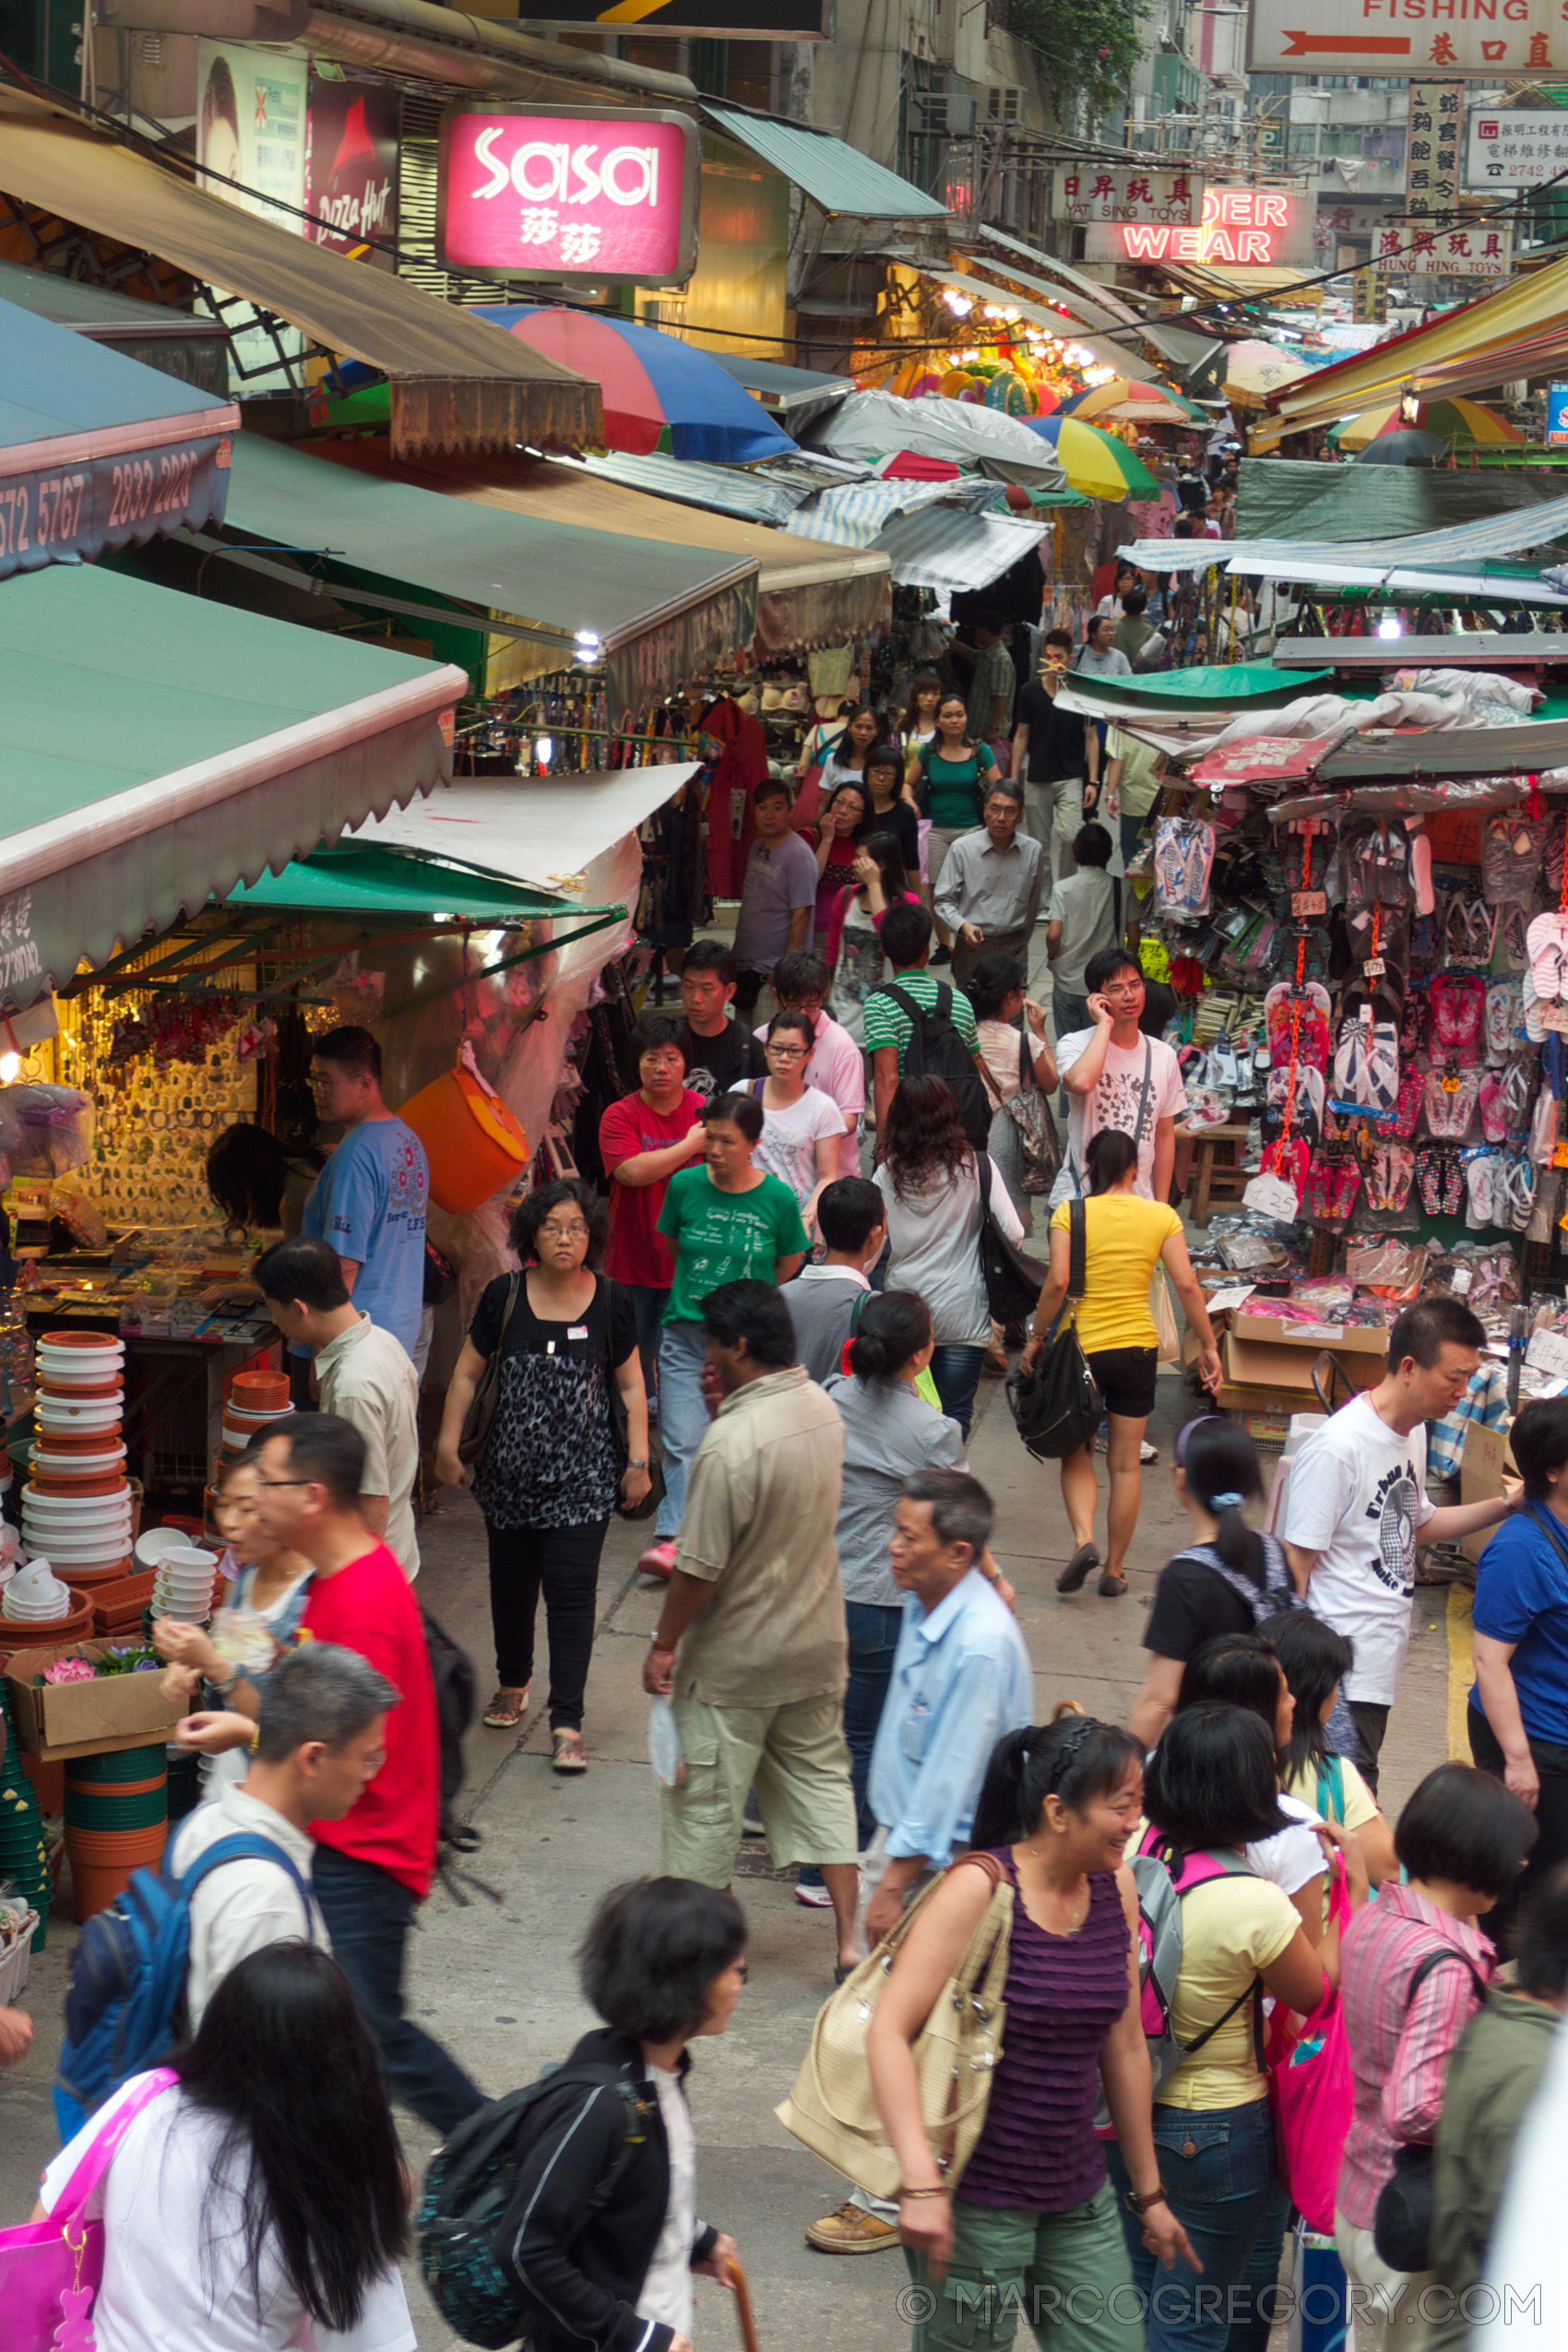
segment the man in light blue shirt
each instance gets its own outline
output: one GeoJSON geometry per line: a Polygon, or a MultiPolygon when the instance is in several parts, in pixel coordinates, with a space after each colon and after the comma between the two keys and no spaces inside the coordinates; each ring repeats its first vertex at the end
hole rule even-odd
{"type": "Polygon", "coordinates": [[[308,1237],[325,1240],[336,1253],[354,1306],[398,1340],[415,1361],[422,1332],[429,1173],[425,1149],[412,1129],[387,1109],[381,1097],[381,1050],[368,1030],[350,1026],[330,1031],[314,1043],[310,1082],[319,1121],[342,1123],[346,1131],[306,1201],[301,1230],[308,1237]]]}
{"type": "Polygon", "coordinates": [[[888,1549],[895,1580],[905,1595],[903,1624],[873,1756],[869,1792],[886,1863],[866,1914],[866,1935],[873,1943],[897,1923],[909,1890],[966,1847],[989,1760],[1000,1738],[1033,1721],[1032,1669],[1016,1618],[993,1586],[988,1548],[993,1515],[987,1491],[968,1472],[927,1469],[906,1480],[888,1549]]]}

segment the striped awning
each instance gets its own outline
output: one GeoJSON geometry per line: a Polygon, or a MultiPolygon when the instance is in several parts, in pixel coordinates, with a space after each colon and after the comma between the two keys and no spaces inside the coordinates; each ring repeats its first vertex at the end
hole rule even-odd
{"type": "Polygon", "coordinates": [[[981,512],[998,503],[1000,493],[997,483],[970,478],[932,482],[879,480],[823,491],[791,515],[789,527],[793,535],[819,539],[844,545],[869,547],[881,544],[881,534],[895,517],[943,504],[962,515],[981,512]]]}
{"type": "Polygon", "coordinates": [[[1568,534],[1568,496],[1437,529],[1384,540],[1335,543],[1331,549],[1317,541],[1272,539],[1218,540],[1141,540],[1120,548],[1119,555],[1141,569],[1164,573],[1204,570],[1219,562],[1239,572],[1271,570],[1275,576],[1319,577],[1324,564],[1357,565],[1378,574],[1413,566],[1473,565],[1553,543],[1568,534]]]}
{"type": "Polygon", "coordinates": [[[1003,513],[967,513],[935,505],[897,516],[886,525],[874,542],[875,549],[888,556],[895,584],[950,594],[985,589],[1037,547],[1051,527],[1048,521],[1019,518],[1003,513]]]}

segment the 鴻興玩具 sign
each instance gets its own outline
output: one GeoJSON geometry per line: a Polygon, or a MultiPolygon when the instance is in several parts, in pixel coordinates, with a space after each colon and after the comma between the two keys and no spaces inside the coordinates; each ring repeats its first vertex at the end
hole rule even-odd
{"type": "Polygon", "coordinates": [[[439,144],[437,249],[441,265],[453,271],[496,278],[671,286],[685,283],[695,266],[698,133],[691,118],[671,113],[457,103],[443,117],[439,144]]]}

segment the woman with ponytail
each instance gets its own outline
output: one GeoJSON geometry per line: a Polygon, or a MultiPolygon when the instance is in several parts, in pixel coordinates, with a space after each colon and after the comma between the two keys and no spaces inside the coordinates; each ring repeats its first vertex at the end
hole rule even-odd
{"type": "Polygon", "coordinates": [[[939,2175],[921,2120],[911,2047],[980,1924],[992,1895],[990,1876],[957,1860],[909,1928],[868,2031],[867,2050],[877,2107],[900,2164],[899,2229],[915,2282],[941,2289],[915,2337],[922,2352],[1004,2352],[1014,2340],[1018,2315],[1067,2308],[1075,2352],[1142,2352],[1144,2328],[1095,2116],[1102,2086],[1131,2183],[1142,2247],[1168,2266],[1193,2252],[1164,2196],[1153,2146],[1150,2066],[1140,2014],[1136,1894],[1122,1855],[1142,1807],[1142,1770],[1136,1745],[1119,1728],[1077,1713],[1006,1736],[994,1750],[974,1822],[974,1849],[992,1853],[1014,1888],[1004,2051],[994,2073],[982,2132],[956,2188],[939,2175]]]}
{"type": "MultiPolygon", "coordinates": [[[[885,1700],[903,1614],[903,1598],[889,1565],[888,1544],[904,1480],[921,1469],[962,1467],[965,1446],[959,1426],[925,1401],[916,1384],[929,1366],[934,1345],[930,1310],[914,1291],[891,1290],[867,1297],[847,1353],[850,1372],[831,1374],[823,1384],[845,1424],[845,1453],[836,1539],[846,1603],[849,1672],[842,1708],[862,1854],[878,1826],[867,1795],[872,1752],[885,1700]]],[[[831,1899],[816,1867],[802,1867],[796,1886],[797,1902],[824,1908],[831,1899]]]]}
{"type": "Polygon", "coordinates": [[[1274,1537],[1253,1530],[1243,1515],[1247,1504],[1262,1502],[1263,1481],[1256,1448],[1244,1428],[1218,1414],[1190,1420],[1177,1435],[1173,1478],[1177,1497],[1186,1509],[1194,1538],[1162,1570],[1142,1643],[1150,1655],[1144,1682],[1130,1716],[1130,1728],[1146,1749],[1153,1745],[1177,1705],[1184,1665],[1205,1643],[1221,1634],[1246,1633],[1297,1599],[1283,1547],[1274,1537]]]}

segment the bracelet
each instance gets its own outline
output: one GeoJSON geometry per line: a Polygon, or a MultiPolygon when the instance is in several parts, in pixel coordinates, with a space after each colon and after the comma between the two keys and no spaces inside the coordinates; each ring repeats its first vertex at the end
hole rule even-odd
{"type": "Polygon", "coordinates": [[[915,2188],[900,2184],[897,2194],[900,2200],[908,2198],[925,2198],[948,2195],[948,2192],[944,2185],[915,2188]]]}
{"type": "Polygon", "coordinates": [[[632,1457],[628,1456],[625,1465],[626,1468],[649,1467],[647,1457],[632,1457]]]}
{"type": "Polygon", "coordinates": [[[650,1643],[650,1655],[660,1655],[674,1656],[677,1645],[664,1644],[656,1639],[650,1643]]]}
{"type": "Polygon", "coordinates": [[[1142,2195],[1130,2188],[1125,2194],[1125,2203],[1130,2210],[1141,2216],[1151,2207],[1168,2202],[1167,2194],[1161,2183],[1154,2191],[1142,2195]]]}

